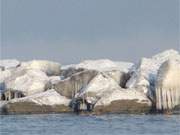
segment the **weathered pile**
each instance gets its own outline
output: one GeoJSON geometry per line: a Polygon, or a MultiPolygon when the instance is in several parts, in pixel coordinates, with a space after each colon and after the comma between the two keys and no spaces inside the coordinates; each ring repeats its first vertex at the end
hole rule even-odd
{"type": "Polygon", "coordinates": [[[179,112],[180,100],[180,67],[180,57],[179,53],[173,50],[169,50],[152,57],[153,58],[142,58],[139,64],[135,64],[124,62],[114,62],[106,59],[104,60],[88,60],[76,65],[69,65],[61,67],[61,65],[55,62],[40,60],[36,60],[25,62],[20,62],[16,60],[0,60],[0,111],[2,114],[35,113],[50,113],[73,112],[71,111],[80,112],[87,112],[95,114],[110,113],[149,113],[154,109],[161,112],[168,110],[170,113],[174,111],[179,112]]]}

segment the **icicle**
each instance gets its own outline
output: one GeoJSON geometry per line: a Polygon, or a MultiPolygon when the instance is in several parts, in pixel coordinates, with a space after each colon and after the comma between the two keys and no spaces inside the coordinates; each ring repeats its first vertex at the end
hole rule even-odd
{"type": "Polygon", "coordinates": [[[166,92],[167,96],[167,107],[168,109],[172,109],[172,105],[171,96],[171,90],[167,90],[166,92]]]}
{"type": "Polygon", "coordinates": [[[176,105],[180,104],[179,97],[180,96],[178,92],[177,91],[179,90],[175,90],[167,89],[169,90],[159,88],[159,89],[156,90],[157,93],[156,98],[156,106],[158,110],[172,110],[176,105]]]}
{"type": "Polygon", "coordinates": [[[156,91],[156,101],[157,105],[156,105],[158,110],[161,110],[162,108],[161,102],[162,98],[161,93],[161,88],[158,88],[156,91]]]}
{"type": "Polygon", "coordinates": [[[169,60],[167,61],[161,65],[161,66],[158,73],[156,83],[156,106],[157,110],[166,111],[171,111],[175,106],[180,104],[180,68],[180,63],[179,63],[176,61],[169,60]]]}
{"type": "Polygon", "coordinates": [[[162,90],[162,98],[163,110],[165,110],[167,108],[166,103],[167,105],[166,101],[167,103],[166,98],[166,89],[164,90],[162,90]]]}

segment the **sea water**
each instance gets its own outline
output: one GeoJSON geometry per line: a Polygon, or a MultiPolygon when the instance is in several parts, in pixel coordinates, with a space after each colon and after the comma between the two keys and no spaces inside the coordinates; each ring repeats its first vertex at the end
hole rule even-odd
{"type": "Polygon", "coordinates": [[[88,116],[69,114],[45,114],[41,115],[0,115],[0,135],[180,135],[180,115],[126,115],[120,114],[112,115],[92,116],[88,116]]]}

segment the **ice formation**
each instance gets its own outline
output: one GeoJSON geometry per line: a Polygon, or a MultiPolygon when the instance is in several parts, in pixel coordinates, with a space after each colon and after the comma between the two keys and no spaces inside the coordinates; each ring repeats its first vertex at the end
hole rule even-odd
{"type": "Polygon", "coordinates": [[[135,88],[146,94],[152,99],[154,98],[155,84],[155,82],[158,70],[162,63],[172,58],[176,59],[180,59],[180,56],[178,52],[174,50],[169,50],[165,51],[156,55],[151,58],[142,58],[138,64],[134,66],[133,67],[130,72],[131,76],[131,77],[126,84],[126,87],[129,88],[135,88]]]}
{"type": "Polygon", "coordinates": [[[63,105],[68,106],[70,102],[70,99],[66,98],[67,97],[62,96],[53,89],[49,89],[51,90],[48,90],[44,92],[39,93],[29,96],[18,99],[14,99],[10,101],[10,103],[19,102],[32,102],[39,105],[63,105]]]}
{"type": "Polygon", "coordinates": [[[135,102],[140,103],[144,103],[150,106],[151,106],[151,102],[147,97],[147,96],[140,92],[136,90],[127,90],[120,88],[122,89],[114,89],[114,91],[113,92],[103,96],[100,100],[99,99],[95,106],[106,106],[110,104],[111,104],[112,101],[125,100],[138,100],[135,102]]]}
{"type": "Polygon", "coordinates": [[[49,80],[52,85],[54,85],[61,81],[62,80],[60,76],[53,76],[49,77],[49,80]]]}
{"type": "Polygon", "coordinates": [[[39,70],[31,70],[21,69],[17,68],[19,69],[12,71],[11,70],[12,74],[9,78],[8,77],[5,81],[5,86],[7,90],[15,90],[22,91],[24,95],[30,95],[41,92],[45,91],[49,86],[49,79],[47,75],[43,72],[39,70]]]}
{"type": "Polygon", "coordinates": [[[49,76],[55,75],[53,76],[60,75],[61,69],[61,67],[59,63],[49,61],[43,60],[34,60],[32,61],[22,63],[22,67],[23,66],[27,69],[31,69],[40,70],[44,72],[49,76]]]}
{"type": "Polygon", "coordinates": [[[157,110],[170,110],[174,108],[175,106],[180,104],[180,61],[176,60],[169,60],[165,62],[164,62],[160,68],[157,76],[156,89],[156,106],[157,110]]]}
{"type": "Polygon", "coordinates": [[[84,98],[90,103],[95,104],[102,96],[107,95],[108,95],[113,92],[114,89],[119,89],[120,87],[117,82],[106,74],[104,73],[100,73],[92,79],[87,86],[82,89],[81,90],[79,93],[77,93],[76,97],[80,97],[84,98]]]}
{"type": "Polygon", "coordinates": [[[16,67],[20,66],[21,63],[17,60],[15,59],[7,59],[5,60],[0,60],[0,66],[3,70],[7,69],[16,68],[16,67]]]}
{"type": "Polygon", "coordinates": [[[127,62],[119,62],[113,61],[106,59],[101,59],[99,60],[86,60],[78,64],[69,65],[65,66],[62,67],[63,72],[63,76],[66,77],[74,73],[79,72],[83,70],[94,70],[98,72],[101,72],[106,73],[116,81],[121,87],[125,87],[125,84],[128,79],[129,79],[128,72],[133,65],[133,63],[127,62]]]}
{"type": "Polygon", "coordinates": [[[11,71],[9,70],[3,70],[5,71],[0,71],[0,92],[5,90],[5,79],[6,81],[8,77],[9,78],[11,75],[11,71]]]}
{"type": "MultiPolygon", "coordinates": [[[[47,105],[52,106],[56,104],[62,104],[66,106],[74,101],[81,101],[88,106],[89,104],[97,108],[104,110],[109,109],[116,112],[127,111],[136,111],[140,110],[143,112],[145,108],[149,111],[154,103],[156,103],[157,110],[170,110],[180,105],[180,56],[178,52],[173,50],[169,50],[149,58],[142,58],[138,65],[126,62],[115,62],[107,59],[93,60],[88,60],[84,61],[79,64],[69,65],[61,67],[59,63],[42,60],[35,60],[27,62],[21,62],[14,60],[0,60],[0,104],[14,102],[15,104],[19,102],[27,102],[26,106],[29,102],[41,105],[47,105]],[[16,95],[22,93],[22,96],[14,96],[16,95]],[[7,99],[9,92],[10,98],[7,99]]],[[[30,105],[30,111],[34,110],[30,105]]]]}
{"type": "Polygon", "coordinates": [[[128,72],[129,70],[133,65],[133,63],[125,62],[116,62],[106,59],[101,59],[99,60],[86,60],[78,64],[68,65],[61,68],[64,69],[62,68],[66,69],[72,67],[76,69],[82,68],[85,69],[100,71],[106,71],[119,70],[124,72],[128,72]]]}
{"type": "Polygon", "coordinates": [[[87,85],[90,81],[90,80],[94,78],[95,75],[96,77],[97,72],[92,70],[87,70],[83,71],[76,73],[65,79],[60,81],[54,85],[54,89],[59,93],[64,96],[68,97],[69,98],[73,98],[76,93],[77,93],[87,85]]]}

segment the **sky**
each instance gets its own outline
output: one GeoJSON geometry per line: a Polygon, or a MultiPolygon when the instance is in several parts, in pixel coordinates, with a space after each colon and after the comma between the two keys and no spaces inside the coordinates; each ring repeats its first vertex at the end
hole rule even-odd
{"type": "Polygon", "coordinates": [[[178,50],[179,46],[179,41],[180,5],[180,0],[1,0],[1,18],[0,25],[1,23],[0,53],[1,59],[14,58],[20,60],[43,59],[57,61],[63,64],[77,63],[83,60],[90,59],[103,59],[105,58],[117,61],[124,61],[137,62],[142,57],[149,57],[157,53],[171,48],[178,50]]]}

